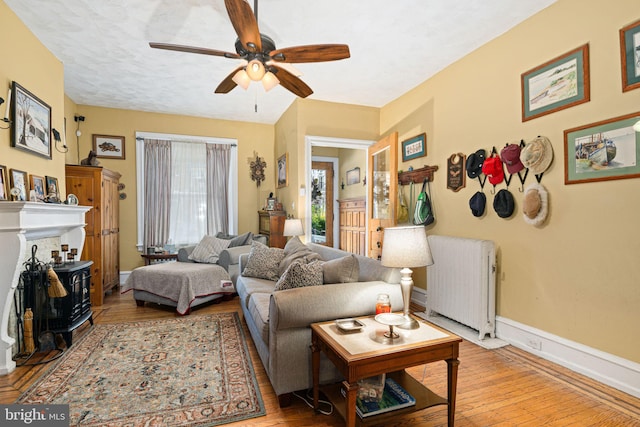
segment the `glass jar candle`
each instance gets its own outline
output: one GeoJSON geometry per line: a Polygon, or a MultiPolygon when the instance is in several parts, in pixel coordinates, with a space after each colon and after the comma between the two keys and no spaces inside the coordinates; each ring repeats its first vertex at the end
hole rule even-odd
{"type": "Polygon", "coordinates": [[[376,315],[382,313],[387,313],[391,312],[391,306],[389,296],[388,294],[379,294],[377,298],[376,307],[376,315]]]}

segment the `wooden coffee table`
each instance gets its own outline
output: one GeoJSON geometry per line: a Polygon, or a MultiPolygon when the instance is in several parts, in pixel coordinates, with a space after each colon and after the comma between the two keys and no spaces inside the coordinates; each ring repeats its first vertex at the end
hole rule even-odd
{"type": "Polygon", "coordinates": [[[442,404],[448,406],[448,427],[454,426],[459,344],[463,339],[447,331],[417,318],[420,328],[411,330],[394,328],[394,332],[398,332],[400,337],[395,339],[385,338],[384,334],[390,327],[377,323],[372,316],[358,318],[365,326],[360,331],[342,332],[333,321],[311,324],[312,334],[312,360],[314,408],[318,411],[319,392],[320,352],[324,352],[346,379],[341,383],[321,387],[323,391],[346,421],[347,427],[362,425],[382,423],[399,415],[442,404]],[[416,400],[417,405],[361,419],[356,414],[356,401],[358,386],[358,380],[384,373],[400,383],[416,400]],[[438,361],[447,361],[448,387],[447,399],[440,397],[405,372],[405,368],[438,361]]]}

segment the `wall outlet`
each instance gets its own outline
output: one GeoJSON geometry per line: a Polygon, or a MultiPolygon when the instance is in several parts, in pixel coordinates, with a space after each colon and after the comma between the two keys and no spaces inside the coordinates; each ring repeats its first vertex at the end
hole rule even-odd
{"type": "Polygon", "coordinates": [[[540,339],[536,338],[529,338],[526,343],[530,348],[540,351],[542,348],[542,342],[540,339]]]}

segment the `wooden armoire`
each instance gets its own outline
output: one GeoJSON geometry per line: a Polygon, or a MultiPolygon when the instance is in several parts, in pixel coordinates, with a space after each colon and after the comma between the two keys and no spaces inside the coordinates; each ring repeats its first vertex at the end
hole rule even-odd
{"type": "Polygon", "coordinates": [[[83,251],[80,259],[94,261],[91,270],[91,284],[90,291],[91,305],[96,306],[102,305],[104,296],[106,292],[119,285],[119,193],[118,186],[121,175],[117,172],[111,171],[102,167],[66,165],[66,193],[76,195],[80,205],[93,207],[86,214],[86,237],[83,251]]]}
{"type": "Polygon", "coordinates": [[[337,200],[339,204],[340,232],[340,249],[353,253],[366,256],[366,225],[367,221],[366,202],[364,197],[337,200]]]}

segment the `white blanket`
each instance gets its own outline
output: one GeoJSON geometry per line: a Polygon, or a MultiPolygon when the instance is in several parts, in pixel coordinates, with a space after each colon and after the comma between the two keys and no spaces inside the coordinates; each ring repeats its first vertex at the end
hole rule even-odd
{"type": "Polygon", "coordinates": [[[181,314],[185,314],[190,308],[192,302],[197,298],[217,294],[231,294],[235,292],[233,285],[222,287],[221,281],[230,281],[229,273],[222,267],[215,264],[179,262],[170,262],[136,268],[130,274],[122,288],[121,294],[133,290],[143,291],[169,299],[177,303],[176,311],[181,314]]]}

